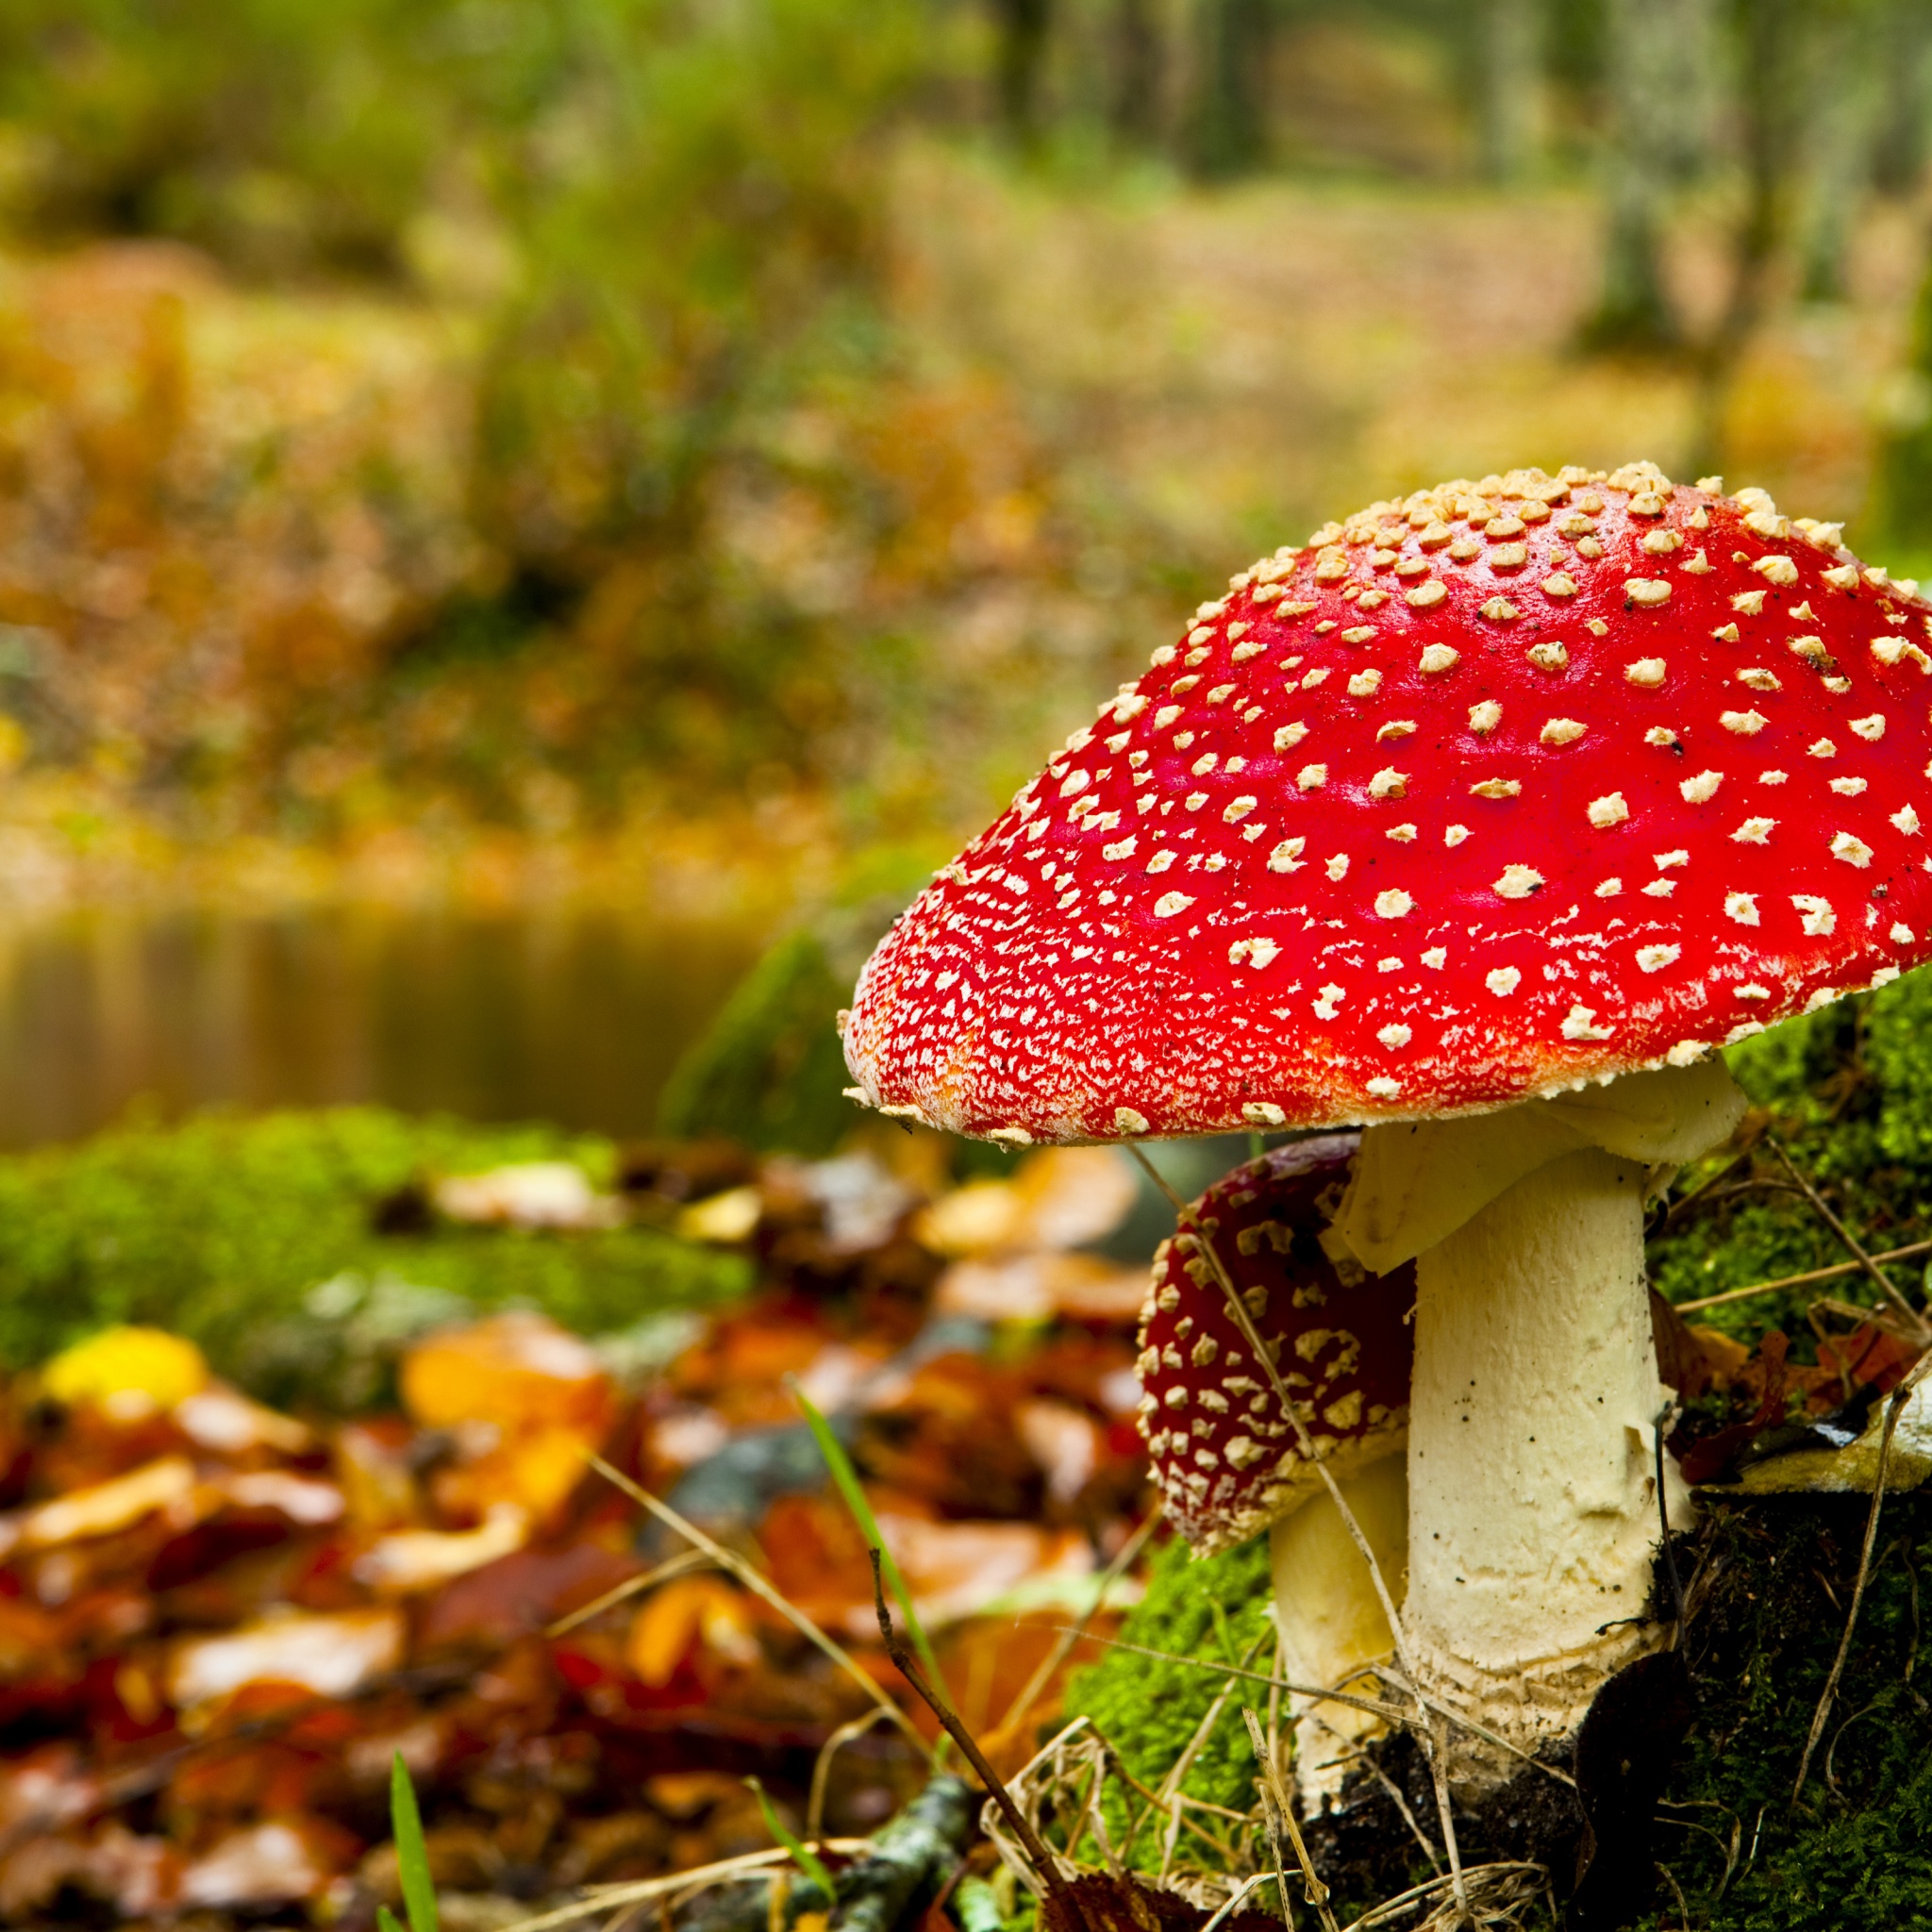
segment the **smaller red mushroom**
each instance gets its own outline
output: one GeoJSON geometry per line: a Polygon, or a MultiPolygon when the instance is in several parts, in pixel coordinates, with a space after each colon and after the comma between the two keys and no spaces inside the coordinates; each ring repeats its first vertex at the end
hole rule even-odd
{"type": "MultiPolygon", "coordinates": [[[[1277,1149],[1223,1177],[1194,1204],[1194,1222],[1158,1250],[1141,1330],[1142,1430],[1170,1516],[1197,1554],[1212,1554],[1270,1529],[1277,1624],[1290,1680],[1375,1695],[1365,1668],[1389,1656],[1393,1639],[1364,1563],[1314,1465],[1303,1456],[1263,1367],[1256,1363],[1199,1244],[1202,1233],[1212,1241],[1311,1438],[1369,1540],[1392,1596],[1402,1598],[1407,1540],[1406,1443],[1411,1356],[1412,1268],[1372,1276],[1327,1232],[1347,1184],[1360,1136],[1338,1133],[1277,1149]]],[[[1312,1814],[1337,1793],[1357,1742],[1382,1728],[1376,1715],[1328,1700],[1296,1697],[1296,1767],[1304,1807],[1312,1814]]]]}

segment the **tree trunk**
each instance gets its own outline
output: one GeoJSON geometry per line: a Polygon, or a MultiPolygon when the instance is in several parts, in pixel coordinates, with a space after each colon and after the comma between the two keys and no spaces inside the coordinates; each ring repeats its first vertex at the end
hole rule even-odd
{"type": "Polygon", "coordinates": [[[1052,0],[992,0],[998,37],[996,63],[996,91],[1001,125],[1008,140],[1024,152],[1037,146],[1041,133],[1041,85],[1053,21],[1052,0]]]}
{"type": "Polygon", "coordinates": [[[1881,102],[1873,159],[1873,181],[1880,192],[1897,197],[1914,192],[1924,171],[1927,113],[1927,58],[1932,47],[1932,8],[1925,0],[1882,0],[1880,21],[1876,29],[1881,102]]]}
{"type": "Polygon", "coordinates": [[[1116,142],[1124,147],[1151,147],[1158,141],[1160,125],[1160,103],[1164,51],[1155,0],[1115,0],[1111,22],[1112,89],[1108,116],[1116,142]]]}
{"type": "Polygon", "coordinates": [[[1674,344],[1682,333],[1662,273],[1661,242],[1672,190],[1699,172],[1707,156],[1713,63],[1711,0],[1608,0],[1606,21],[1610,122],[1606,162],[1607,218],[1604,277],[1598,303],[1583,332],[1590,346],[1617,350],[1646,350],[1674,344]]]}
{"type": "Polygon", "coordinates": [[[1264,159],[1267,142],[1263,98],[1273,23],[1268,0],[1204,0],[1200,12],[1202,41],[1199,91],[1193,120],[1191,149],[1196,171],[1211,178],[1227,178],[1254,170],[1264,159]]]}
{"type": "Polygon", "coordinates": [[[1520,181],[1532,167],[1539,141],[1541,0],[1486,0],[1479,20],[1477,91],[1482,166],[1489,179],[1506,185],[1520,181]]]}
{"type": "Polygon", "coordinates": [[[1820,77],[1812,89],[1808,178],[1800,247],[1801,291],[1807,301],[1839,301],[1845,293],[1845,258],[1858,205],[1873,175],[1887,106],[1881,74],[1888,14],[1895,9],[1865,0],[1833,16],[1821,27],[1814,71],[1820,77]]]}

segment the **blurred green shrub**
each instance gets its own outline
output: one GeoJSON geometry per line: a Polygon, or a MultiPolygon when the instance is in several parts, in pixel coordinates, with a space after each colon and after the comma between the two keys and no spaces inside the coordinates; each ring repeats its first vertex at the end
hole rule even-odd
{"type": "Polygon", "coordinates": [[[747,1283],[743,1264],[643,1227],[569,1236],[474,1229],[384,1235],[374,1227],[377,1204],[430,1174],[476,1171],[518,1159],[572,1158],[607,1182],[616,1163],[611,1143],[540,1126],[484,1126],[367,1108],[247,1118],[208,1114],[175,1127],[128,1126],[79,1144],[0,1159],[0,1367],[28,1367],[100,1326],[119,1322],[153,1323],[196,1340],[218,1368],[270,1394],[287,1396],[311,1365],[287,1343],[306,1314],[326,1320],[332,1303],[308,1306],[323,1284],[335,1283],[336,1318],[443,1312],[520,1302],[586,1334],[626,1329],[650,1315],[734,1294],[747,1283]]]}

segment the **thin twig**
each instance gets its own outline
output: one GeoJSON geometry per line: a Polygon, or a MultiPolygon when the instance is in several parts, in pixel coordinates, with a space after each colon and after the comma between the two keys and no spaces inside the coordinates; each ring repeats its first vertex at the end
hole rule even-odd
{"type": "MultiPolygon", "coordinates": [[[[1288,1833],[1302,1872],[1306,1899],[1314,1907],[1325,1932],[1339,1932],[1339,1926],[1328,1905],[1328,1889],[1317,1874],[1291,1810],[1277,1767],[1274,1764],[1259,1720],[1252,1707],[1242,1707],[1243,1721],[1259,1765],[1269,1825],[1278,1869],[1280,1862],[1278,1836],[1274,1824],[1274,1815],[1278,1814],[1288,1833]]],[[[1286,1915],[1286,1885],[1283,1889],[1284,1918],[1286,1915]]]]}
{"type": "Polygon", "coordinates": [[[1060,1904],[1068,1924],[1079,1924],[1082,1915],[1055,1857],[1015,1803],[1008,1789],[983,1756],[975,1740],[939,1690],[925,1680],[911,1654],[896,1633],[885,1598],[881,1553],[875,1548],[869,1552],[874,1576],[875,1612],[886,1650],[895,1667],[926,1705],[945,1731],[958,1746],[1026,1852],[1046,1892],[1060,1904]]]}
{"type": "Polygon", "coordinates": [[[1890,1454],[1895,1427],[1911,1391],[1932,1364],[1932,1355],[1926,1355],[1890,1396],[1880,1439],[1874,1488],[1852,1598],[1838,1650],[1812,1720],[1790,1801],[1794,1807],[1802,1794],[1812,1757],[1824,1726],[1841,1677],[1867,1582],[1884,1498],[1890,1454]]]}
{"type": "Polygon", "coordinates": [[[910,1719],[841,1645],[779,1592],[754,1566],[712,1539],[672,1507],[597,1455],[591,1453],[587,1459],[598,1473],[705,1553],[783,1616],[860,1687],[884,1716],[896,1723],[928,1759],[933,1754],[910,1719]]]}
{"type": "Polygon", "coordinates": [[[1927,1330],[1924,1317],[1911,1307],[1907,1299],[1820,1194],[1808,1178],[1801,1173],[1776,1137],[1766,1136],[1767,1142],[1813,1207],[1861,1268],[1924,1336],[1927,1330]]]}
{"type": "Polygon", "coordinates": [[[1266,1883],[1278,1881],[1276,1873],[1264,1872],[1256,1874],[1243,1881],[1204,1924],[1200,1932],[1214,1932],[1251,1893],[1266,1883]]]}
{"type": "Polygon", "coordinates": [[[546,1641],[554,1641],[605,1611],[646,1589],[694,1570],[711,1567],[712,1559],[702,1550],[691,1549],[629,1578],[550,1624],[542,1633],[546,1641]]]}
{"type": "MultiPolygon", "coordinates": [[[[1249,1670],[1144,1646],[1126,1640],[1095,1636],[1092,1641],[1203,1672],[1236,1675],[1265,1685],[1277,1685],[1283,1691],[1323,1702],[1332,1702],[1371,1712],[1397,1724],[1408,1722],[1405,1707],[1385,1700],[1346,1693],[1334,1687],[1315,1687],[1249,1670]]],[[[1370,1674],[1387,1677],[1442,1719],[1522,1759],[1556,1781],[1574,1787],[1574,1778],[1454,1707],[1421,1690],[1385,1662],[1359,1667],[1339,1681],[1345,1682],[1370,1674]]]]}
{"type": "MultiPolygon", "coordinates": [[[[601,1912],[669,1895],[684,1888],[702,1888],[735,1877],[776,1876],[772,1868],[787,1865],[792,1855],[783,1847],[774,1847],[651,1879],[590,1888],[576,1902],[529,1918],[513,1922],[503,1932],[543,1932],[601,1912]]],[[[819,1840],[813,1849],[844,1857],[860,1857],[874,1849],[872,1840],[859,1839],[819,1840]]]]}
{"type": "MultiPolygon", "coordinates": [[[[1155,1802],[1168,1813],[1169,1823],[1164,1838],[1158,1877],[1164,1884],[1172,1868],[1182,1819],[1181,1788],[1197,1757],[1211,1737],[1235,1690],[1237,1676],[1231,1674],[1224,1675],[1207,1709],[1188,1741],[1163,1776],[1155,1802]]],[[[1239,1659],[1244,1674],[1264,1638],[1258,1635],[1239,1659]]]]}
{"type": "Polygon", "coordinates": [[[1457,1909],[1466,1917],[1468,1908],[1445,1767],[1446,1733],[1441,1732],[1420,1692],[1421,1677],[1407,1647],[1402,1620],[1373,1548],[1322,1454],[1318,1450],[1213,1241],[1200,1221],[1136,1143],[1128,1144],[1144,1171],[1174,1207],[1178,1223],[1189,1226],[1224,1297],[1231,1317],[1271,1384],[1306,1462],[1317,1472],[1367,1567],[1417,1707],[1419,1738],[1429,1762],[1457,1909]]]}
{"type": "Polygon", "coordinates": [[[1162,1518],[1162,1506],[1158,1501],[1149,1514],[1127,1538],[1101,1579],[1091,1605],[1074,1625],[1060,1629],[1057,1644],[1018,1693],[994,1729],[996,1735],[1012,1730],[1027,1716],[1057,1671],[1063,1664],[1104,1607],[1110,1591],[1129,1570],[1162,1518]]]}
{"type": "MultiPolygon", "coordinates": [[[[1746,1286],[1672,1305],[1680,1315],[1731,1304],[1792,1288],[1801,1287],[1865,1272],[1863,1262],[1856,1260],[1746,1286]]],[[[1896,1262],[1932,1257],[1932,1241],[1924,1241],[1870,1256],[1871,1262],[1881,1267],[1896,1262]]]]}
{"type": "Polygon", "coordinates": [[[817,1839],[823,1828],[823,1816],[832,1763],[839,1751],[863,1735],[886,1714],[875,1707],[840,1726],[830,1734],[817,1755],[810,1785],[805,1836],[808,1840],[817,1839]]]}

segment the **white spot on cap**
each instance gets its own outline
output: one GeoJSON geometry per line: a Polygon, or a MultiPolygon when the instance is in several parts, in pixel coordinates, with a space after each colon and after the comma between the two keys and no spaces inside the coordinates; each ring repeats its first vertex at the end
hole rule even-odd
{"type": "Polygon", "coordinates": [[[1895,943],[1904,944],[1911,944],[1915,942],[1915,936],[1912,928],[1901,923],[1894,923],[1890,929],[1888,937],[1895,943]]]}
{"type": "Polygon", "coordinates": [[[1655,973],[1674,962],[1680,956],[1681,948],[1674,944],[1653,944],[1638,948],[1635,958],[1641,969],[1647,973],[1655,973]]]}
{"type": "Polygon", "coordinates": [[[1345,990],[1333,984],[1325,984],[1319,991],[1319,997],[1313,1004],[1313,1009],[1318,1018],[1330,1022],[1337,1017],[1341,1002],[1345,998],[1345,990]]]}
{"type": "Polygon", "coordinates": [[[1735,996],[1740,999],[1756,1001],[1769,1000],[1774,996],[1770,989],[1752,982],[1739,986],[1735,991],[1735,996]]]}
{"type": "Polygon", "coordinates": [[[1600,1026],[1595,1024],[1596,1013],[1593,1008],[1574,1003],[1561,1024],[1561,1032],[1565,1038],[1573,1041],[1608,1039],[1613,1031],[1609,1026],[1600,1026]]]}
{"type": "Polygon", "coordinates": [[[1886,727],[1886,720],[1881,713],[1850,721],[1850,728],[1856,736],[1866,741],[1874,742],[1883,738],[1886,727]]]}
{"type": "Polygon", "coordinates": [[[1193,898],[1176,891],[1166,893],[1157,901],[1154,909],[1157,917],[1166,918],[1175,916],[1196,902],[1193,898]]]}
{"type": "Polygon", "coordinates": [[[1667,667],[1663,658],[1653,658],[1633,661],[1625,667],[1625,678],[1631,683],[1640,687],[1654,688],[1661,685],[1665,678],[1667,667]]]}
{"type": "Polygon", "coordinates": [[[1836,913],[1829,901],[1817,895],[1793,894],[1790,902],[1801,913],[1804,932],[1808,936],[1830,936],[1836,929],[1836,913]]]}
{"type": "Polygon", "coordinates": [[[1693,1039],[1676,1042],[1666,1055],[1667,1063],[1674,1067],[1687,1067],[1702,1059],[1709,1050],[1707,1043],[1693,1039]]]}
{"type": "Polygon", "coordinates": [[[1376,733],[1376,743],[1391,738],[1398,739],[1412,735],[1418,728],[1413,721],[1402,720],[1392,720],[1380,726],[1376,733]]]}
{"type": "Polygon", "coordinates": [[[1499,897],[1513,900],[1525,898],[1531,895],[1545,883],[1543,875],[1533,868],[1519,863],[1506,866],[1503,875],[1492,883],[1492,889],[1499,897]]]}
{"type": "Polygon", "coordinates": [[[1145,1115],[1131,1108],[1119,1107],[1114,1109],[1114,1125],[1117,1132],[1130,1134],[1142,1134],[1148,1131],[1150,1123],[1145,1115]]]}
{"type": "Polygon", "coordinates": [[[1833,836],[1830,848],[1833,857],[1859,869],[1869,867],[1874,849],[1851,833],[1840,831],[1833,836]]]}
{"type": "Polygon", "coordinates": [[[1909,836],[1917,834],[1921,828],[1921,822],[1914,808],[1907,805],[1890,816],[1890,822],[1903,834],[1909,836]]]}
{"type": "Polygon", "coordinates": [[[1840,776],[1832,779],[1829,788],[1834,793],[1843,796],[1857,796],[1868,790],[1868,782],[1864,777],[1840,776]]]}
{"type": "Polygon", "coordinates": [[[1264,968],[1280,954],[1281,949],[1277,942],[1265,937],[1235,941],[1228,948],[1228,960],[1231,965],[1239,965],[1244,961],[1256,970],[1264,968]]]}
{"type": "Polygon", "coordinates": [[[1544,671],[1558,672],[1566,668],[1570,658],[1566,647],[1561,641],[1550,641],[1532,645],[1525,654],[1531,663],[1544,671]]]}
{"type": "Polygon", "coordinates": [[[1113,718],[1116,723],[1124,724],[1141,715],[1147,708],[1149,701],[1144,694],[1132,693],[1121,696],[1114,701],[1112,708],[1113,718]]]}
{"type": "Polygon", "coordinates": [[[1444,846],[1452,849],[1463,842],[1471,836],[1470,827],[1457,824],[1453,824],[1444,830],[1444,846]]]}
{"type": "Polygon", "coordinates": [[[1762,817],[1753,817],[1745,821],[1739,828],[1729,835],[1733,841],[1767,845],[1769,834],[1777,822],[1774,819],[1762,817]]]}
{"type": "Polygon", "coordinates": [[[1407,774],[1393,768],[1384,768],[1374,775],[1368,789],[1371,796],[1377,799],[1399,798],[1406,795],[1407,774]]]}
{"type": "Polygon", "coordinates": [[[1395,1023],[1378,1030],[1377,1039],[1383,1046],[1391,1050],[1407,1047],[1412,1038],[1412,1029],[1407,1024],[1395,1023]]]}
{"type": "Polygon", "coordinates": [[[1257,798],[1252,795],[1241,795],[1231,801],[1223,813],[1224,822],[1231,824],[1238,823],[1255,809],[1258,802],[1257,798]]]}
{"type": "Polygon", "coordinates": [[[1755,736],[1764,728],[1769,721],[1754,709],[1742,712],[1727,710],[1720,713],[1720,724],[1728,731],[1740,735],[1755,736]]]}
{"type": "Polygon", "coordinates": [[[1158,710],[1153,721],[1156,728],[1164,729],[1181,715],[1182,707],[1170,705],[1158,710]]]}
{"type": "Polygon", "coordinates": [[[1304,723],[1297,722],[1278,728],[1274,735],[1274,749],[1277,752],[1284,752],[1298,744],[1307,736],[1308,728],[1304,723]]]}
{"type": "Polygon", "coordinates": [[[1553,718],[1546,722],[1540,734],[1541,743],[1557,746],[1572,742],[1585,734],[1587,726],[1579,721],[1564,718],[1553,718]]]}
{"type": "Polygon", "coordinates": [[[1723,774],[1713,770],[1707,770],[1680,782],[1680,794],[1687,803],[1704,803],[1713,797],[1723,783],[1723,774]]]}
{"type": "Polygon", "coordinates": [[[1521,982],[1523,976],[1519,969],[1512,967],[1494,969],[1486,975],[1485,984],[1491,992],[1499,996],[1506,996],[1514,992],[1521,982]]]}
{"type": "Polygon", "coordinates": [[[1419,670],[1425,675],[1435,675],[1448,672],[1458,660],[1459,654],[1450,646],[1440,643],[1431,643],[1424,648],[1419,661],[1419,670]]]}
{"type": "Polygon", "coordinates": [[[1306,838],[1297,837],[1280,841],[1269,855],[1268,869],[1273,872],[1286,874],[1301,869],[1299,858],[1306,845],[1306,838]]]}
{"type": "Polygon", "coordinates": [[[1495,800],[1515,797],[1521,793],[1522,786],[1520,781],[1507,779],[1491,778],[1473,785],[1469,788],[1471,794],[1495,800]]]}
{"type": "Polygon", "coordinates": [[[1360,697],[1373,696],[1382,681],[1381,672],[1371,669],[1354,675],[1349,678],[1348,691],[1350,695],[1360,697]]]}
{"type": "Polygon", "coordinates": [[[1724,912],[1735,922],[1744,925],[1755,926],[1760,924],[1758,910],[1755,894],[1742,891],[1730,891],[1724,899],[1724,912]]]}
{"type": "Polygon", "coordinates": [[[1324,762],[1304,766],[1297,774],[1296,779],[1297,787],[1304,791],[1322,789],[1327,781],[1328,768],[1324,762]]]}
{"type": "Polygon", "coordinates": [[[1280,1127],[1285,1124],[1287,1116],[1284,1110],[1277,1105],[1266,1102],[1250,1102],[1243,1104],[1241,1110],[1243,1119],[1255,1125],[1268,1127],[1280,1127]]]}
{"type": "Polygon", "coordinates": [[[991,1129],[987,1136],[989,1140],[1019,1146],[1031,1145],[1033,1141],[1030,1131],[1021,1127],[1013,1126],[991,1129]]]}
{"type": "Polygon", "coordinates": [[[1616,791],[1592,800],[1587,809],[1591,824],[1597,828],[1607,828],[1626,821],[1630,815],[1628,805],[1622,791],[1616,791]]]}
{"type": "Polygon", "coordinates": [[[1798,569],[1790,558],[1780,555],[1774,555],[1760,558],[1751,565],[1751,569],[1773,584],[1786,586],[1798,581],[1798,569]]]}
{"type": "Polygon", "coordinates": [[[1169,869],[1175,863],[1177,856],[1173,850],[1163,849],[1157,852],[1151,857],[1145,869],[1148,874],[1157,874],[1169,869]]]}
{"type": "Polygon", "coordinates": [[[1432,580],[1409,589],[1405,594],[1405,601],[1409,607],[1420,609],[1432,608],[1442,601],[1446,595],[1446,587],[1439,581],[1432,580]]]}
{"type": "Polygon", "coordinates": [[[1091,774],[1083,769],[1075,769],[1069,774],[1060,786],[1058,795],[1064,798],[1084,791],[1091,781],[1091,774]]]}
{"type": "Polygon", "coordinates": [[[1620,876],[1612,876],[1603,881],[1594,891],[1594,896],[1605,898],[1619,896],[1623,891],[1623,882],[1620,876]]]}
{"type": "Polygon", "coordinates": [[[1446,963],[1446,948],[1436,947],[1424,951],[1421,956],[1423,963],[1433,970],[1441,970],[1446,963]]]}
{"type": "Polygon", "coordinates": [[[1630,578],[1625,585],[1625,594],[1629,603],[1642,608],[1656,608],[1668,601],[1672,588],[1668,580],[1657,579],[1630,578]]]}
{"type": "Polygon", "coordinates": [[[1326,876],[1332,881],[1339,881],[1346,875],[1350,862],[1348,856],[1344,854],[1337,854],[1329,858],[1325,862],[1326,876]]]}
{"type": "MultiPolygon", "coordinates": [[[[1378,1098],[1391,1099],[1399,1096],[1402,1091],[1400,1082],[1387,1075],[1378,1075],[1366,1082],[1366,1091],[1378,1098]]],[[[1359,1391],[1351,1391],[1358,1396],[1359,1391]]]]}
{"type": "Polygon", "coordinates": [[[1815,758],[1830,758],[1835,756],[1836,748],[1832,741],[1821,738],[1808,745],[1807,755],[1815,758]]]}
{"type": "Polygon", "coordinates": [[[1471,708],[1469,714],[1469,727],[1474,735],[1483,736],[1493,731],[1501,721],[1503,713],[1501,705],[1493,700],[1486,700],[1471,708]]]}
{"type": "Polygon", "coordinates": [[[1134,855],[1137,843],[1137,838],[1131,835],[1125,840],[1104,845],[1101,850],[1103,858],[1111,860],[1124,859],[1134,855]]]}
{"type": "Polygon", "coordinates": [[[1374,909],[1379,918],[1394,919],[1406,916],[1413,908],[1413,900],[1407,892],[1399,889],[1390,889],[1379,893],[1374,902],[1374,909]]]}

